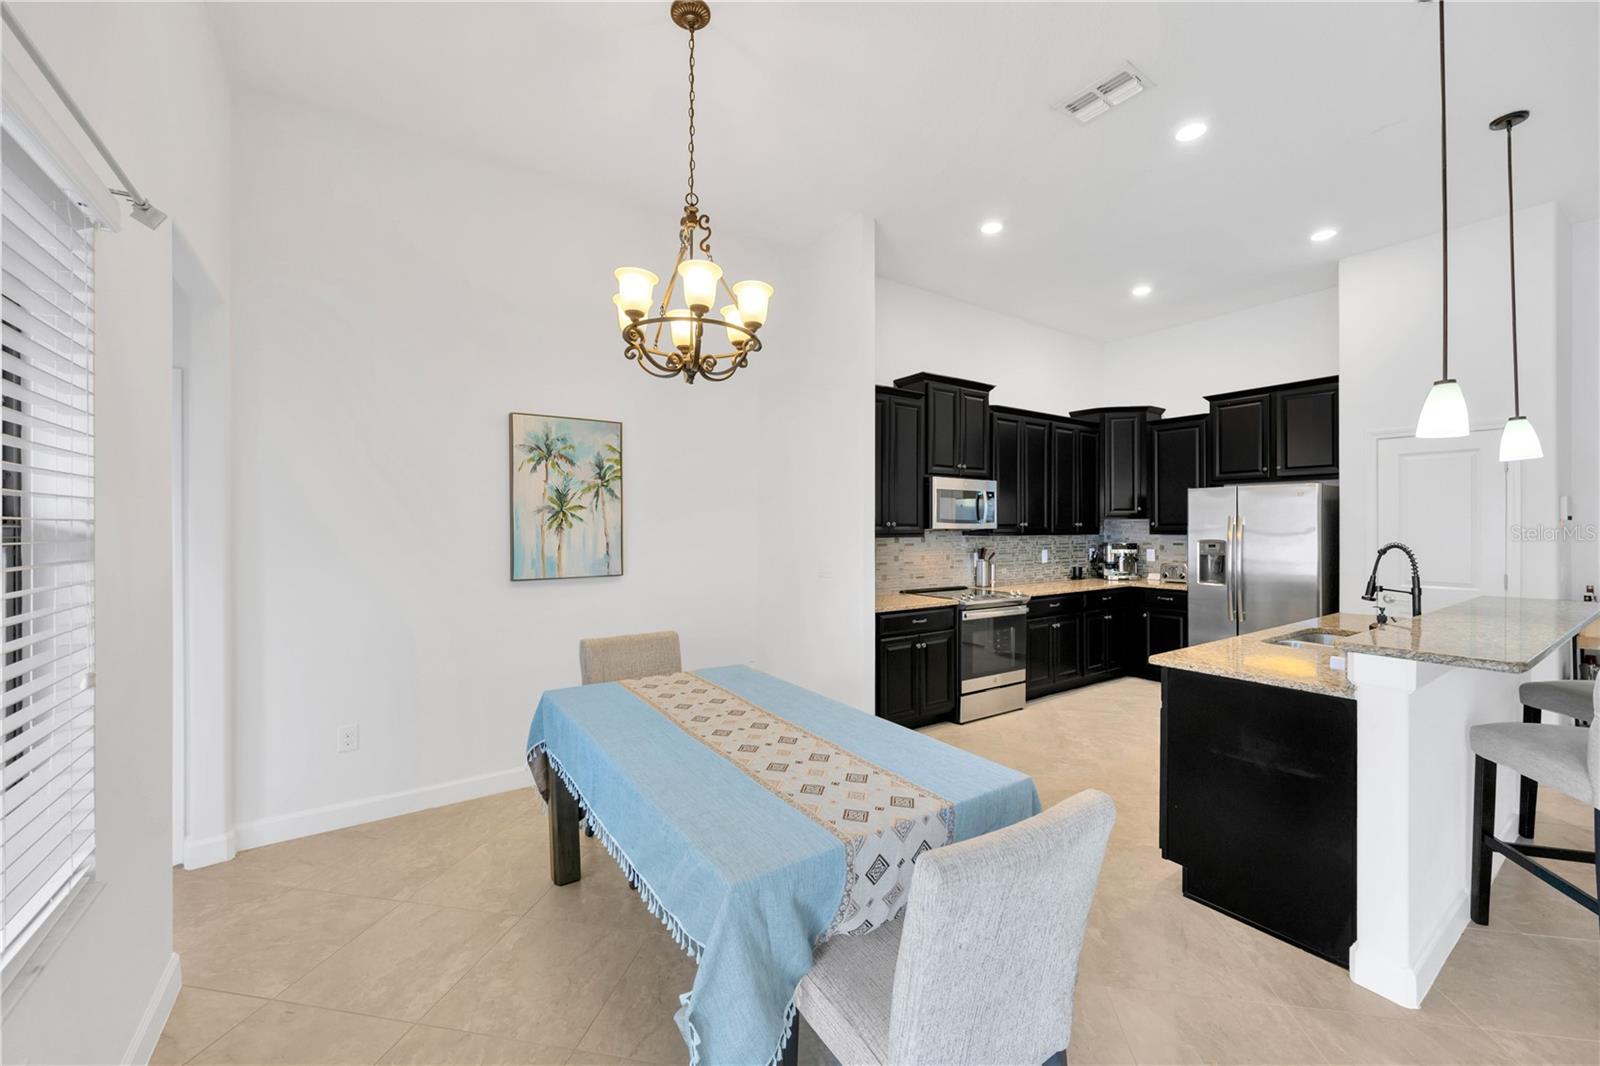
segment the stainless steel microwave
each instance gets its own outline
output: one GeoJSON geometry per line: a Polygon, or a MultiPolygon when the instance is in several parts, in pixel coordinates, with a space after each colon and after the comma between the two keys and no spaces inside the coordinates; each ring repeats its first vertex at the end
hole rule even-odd
{"type": "Polygon", "coordinates": [[[992,530],[996,528],[996,482],[992,480],[965,479],[946,477],[931,477],[930,482],[930,519],[928,528],[938,530],[992,530]]]}

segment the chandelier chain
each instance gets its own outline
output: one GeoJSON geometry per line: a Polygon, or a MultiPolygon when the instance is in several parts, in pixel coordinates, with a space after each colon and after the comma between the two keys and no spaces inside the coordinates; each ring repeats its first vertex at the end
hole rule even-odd
{"type": "Polygon", "coordinates": [[[695,171],[696,167],[695,154],[695,105],[696,101],[695,80],[695,49],[696,37],[695,32],[692,28],[689,32],[688,67],[688,170],[687,189],[685,205],[692,208],[698,206],[698,198],[695,188],[695,171]]]}

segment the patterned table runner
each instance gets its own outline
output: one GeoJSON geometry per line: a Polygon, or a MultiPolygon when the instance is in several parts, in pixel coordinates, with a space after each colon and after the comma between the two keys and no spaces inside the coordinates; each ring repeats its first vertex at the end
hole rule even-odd
{"type": "Polygon", "coordinates": [[[840,907],[824,936],[865,932],[893,918],[903,908],[916,858],[924,851],[951,843],[955,836],[954,804],[693,673],[682,672],[621,682],[623,686],[770,791],[817,822],[845,844],[846,884],[840,907]]]}

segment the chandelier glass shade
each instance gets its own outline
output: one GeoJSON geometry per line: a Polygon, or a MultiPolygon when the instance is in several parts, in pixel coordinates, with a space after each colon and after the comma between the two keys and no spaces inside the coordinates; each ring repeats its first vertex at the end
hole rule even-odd
{"type": "Polygon", "coordinates": [[[702,0],[675,0],[671,8],[672,21],[689,33],[688,90],[688,182],[679,229],[679,247],[659,304],[655,300],[655,290],[661,279],[653,272],[637,267],[620,267],[614,272],[618,288],[612,298],[627,357],[651,375],[664,378],[681,377],[691,385],[698,378],[722,382],[747,365],[749,356],[763,348],[757,333],[766,322],[773,287],[765,282],[745,279],[730,286],[712,254],[710,217],[701,210],[695,187],[695,34],[710,22],[710,7],[702,0]],[[708,341],[715,347],[725,340],[728,350],[708,351],[708,341]]]}

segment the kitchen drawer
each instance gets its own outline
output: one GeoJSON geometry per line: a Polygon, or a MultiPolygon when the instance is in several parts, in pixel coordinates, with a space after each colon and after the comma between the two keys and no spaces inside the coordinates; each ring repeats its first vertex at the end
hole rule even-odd
{"type": "Polygon", "coordinates": [[[1144,602],[1147,607],[1181,610],[1186,609],[1187,599],[1187,590],[1180,588],[1167,588],[1155,587],[1144,589],[1144,602]]]}
{"type": "Polygon", "coordinates": [[[1085,596],[1081,593],[1030,597],[1028,604],[1029,618],[1079,612],[1085,608],[1085,596]]]}
{"type": "Polygon", "coordinates": [[[905,611],[878,615],[878,636],[888,636],[907,633],[931,632],[952,629],[956,626],[956,610],[952,607],[917,611],[905,611]]]}
{"type": "Polygon", "coordinates": [[[1086,607],[1090,609],[1110,608],[1120,605],[1126,605],[1137,601],[1128,594],[1134,591],[1134,587],[1130,585],[1124,588],[1109,590],[1097,591],[1086,594],[1086,607]]]}

